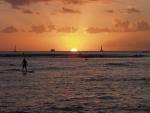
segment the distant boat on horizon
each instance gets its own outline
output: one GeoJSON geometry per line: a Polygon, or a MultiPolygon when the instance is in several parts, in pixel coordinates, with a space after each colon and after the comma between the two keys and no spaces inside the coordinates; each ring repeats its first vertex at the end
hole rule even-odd
{"type": "Polygon", "coordinates": [[[49,51],[54,52],[55,52],[55,49],[52,49],[49,51]]]}
{"type": "Polygon", "coordinates": [[[100,52],[104,52],[102,45],[101,46],[100,52]]]}

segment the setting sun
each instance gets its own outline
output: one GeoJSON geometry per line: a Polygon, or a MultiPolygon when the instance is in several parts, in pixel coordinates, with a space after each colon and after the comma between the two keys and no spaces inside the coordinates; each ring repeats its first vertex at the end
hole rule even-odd
{"type": "Polygon", "coordinates": [[[71,51],[72,52],[76,52],[79,51],[75,48],[72,48],[71,51]]]}

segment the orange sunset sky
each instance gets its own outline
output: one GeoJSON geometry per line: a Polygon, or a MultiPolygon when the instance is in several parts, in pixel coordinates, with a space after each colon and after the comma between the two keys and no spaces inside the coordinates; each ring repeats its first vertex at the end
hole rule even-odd
{"type": "Polygon", "coordinates": [[[103,45],[104,50],[108,51],[131,50],[142,50],[149,51],[150,49],[150,0],[0,0],[0,51],[9,51],[13,50],[15,45],[17,46],[17,50],[24,51],[47,51],[53,48],[59,51],[69,50],[72,48],[76,48],[80,51],[96,51],[100,49],[101,45],[103,45]]]}

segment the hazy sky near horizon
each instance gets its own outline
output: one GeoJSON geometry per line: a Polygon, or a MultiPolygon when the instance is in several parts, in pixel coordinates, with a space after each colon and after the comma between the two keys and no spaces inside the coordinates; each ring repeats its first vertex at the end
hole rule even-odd
{"type": "Polygon", "coordinates": [[[57,50],[69,50],[72,48],[76,48],[81,51],[92,50],[99,50],[101,45],[103,45],[104,50],[150,50],[150,0],[0,0],[0,51],[4,51],[13,50],[16,44],[18,50],[46,51],[54,48],[57,50]]]}

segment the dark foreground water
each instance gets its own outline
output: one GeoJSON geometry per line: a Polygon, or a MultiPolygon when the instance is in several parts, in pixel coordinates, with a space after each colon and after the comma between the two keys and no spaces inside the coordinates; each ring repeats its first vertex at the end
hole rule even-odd
{"type": "Polygon", "coordinates": [[[48,58],[28,58],[30,72],[26,73],[22,73],[20,70],[21,58],[0,58],[0,113],[150,113],[150,57],[144,58],[99,58],[95,59],[73,58],[48,58]]]}

